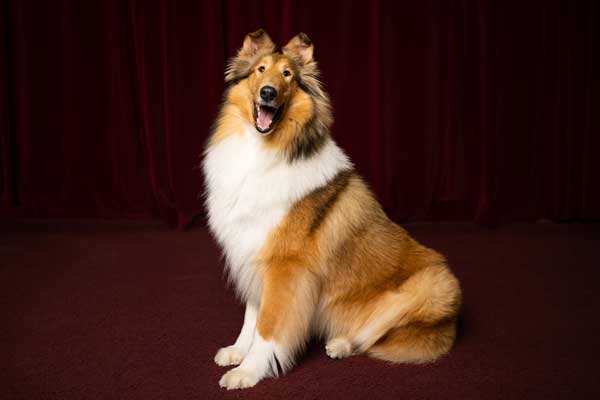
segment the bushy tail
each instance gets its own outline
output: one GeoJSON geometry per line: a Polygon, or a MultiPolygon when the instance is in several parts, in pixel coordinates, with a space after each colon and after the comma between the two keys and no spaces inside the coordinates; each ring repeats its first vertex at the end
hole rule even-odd
{"type": "Polygon", "coordinates": [[[416,337],[413,327],[430,328],[435,332],[435,326],[444,326],[445,336],[453,336],[454,330],[447,327],[448,321],[454,321],[461,302],[461,291],[458,281],[444,264],[437,264],[424,268],[417,272],[404,282],[398,291],[387,294],[378,304],[372,313],[373,318],[366,323],[359,333],[357,343],[360,350],[372,352],[372,347],[376,344],[380,344],[396,332],[404,331],[407,336],[416,337]],[[411,328],[405,330],[406,326],[411,328]]]}
{"type": "Polygon", "coordinates": [[[427,267],[419,271],[412,276],[402,285],[401,290],[405,295],[408,293],[411,299],[410,304],[407,308],[406,313],[399,322],[400,325],[407,324],[413,322],[419,322],[423,324],[432,324],[453,317],[457,314],[461,301],[461,289],[458,281],[445,265],[440,264],[427,267]]]}

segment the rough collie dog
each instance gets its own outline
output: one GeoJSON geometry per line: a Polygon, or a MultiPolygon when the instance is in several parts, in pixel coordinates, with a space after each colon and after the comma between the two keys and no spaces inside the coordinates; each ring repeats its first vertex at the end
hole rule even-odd
{"type": "Polygon", "coordinates": [[[328,97],[321,87],[317,65],[313,58],[313,44],[305,34],[299,33],[278,53],[268,34],[260,30],[247,35],[241,48],[226,69],[227,89],[223,106],[206,149],[203,161],[210,228],[223,249],[229,276],[246,306],[243,326],[235,344],[218,350],[214,360],[219,366],[240,365],[223,375],[219,384],[226,389],[249,388],[264,378],[289,370],[311,335],[324,338],[326,352],[333,359],[363,353],[387,361],[402,363],[421,363],[434,360],[449,350],[455,338],[457,314],[461,299],[460,284],[448,268],[442,255],[416,242],[401,227],[390,221],[346,155],[328,134],[332,118],[328,97]]]}

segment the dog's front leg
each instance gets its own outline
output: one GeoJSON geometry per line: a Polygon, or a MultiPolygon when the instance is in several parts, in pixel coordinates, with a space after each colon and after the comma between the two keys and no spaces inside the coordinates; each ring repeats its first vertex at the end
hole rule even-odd
{"type": "Polygon", "coordinates": [[[236,341],[233,345],[222,348],[216,353],[214,360],[216,364],[220,366],[239,365],[247,354],[251,347],[254,337],[256,327],[257,313],[257,307],[249,301],[246,305],[244,320],[242,329],[236,341]]]}
{"type": "Polygon", "coordinates": [[[229,389],[234,389],[251,387],[266,377],[278,375],[278,364],[284,372],[293,365],[293,357],[300,347],[304,345],[309,335],[309,329],[316,304],[318,286],[312,273],[307,269],[291,263],[279,263],[265,268],[264,277],[264,283],[257,323],[257,327],[250,351],[239,366],[226,373],[219,382],[220,386],[229,389]]]}

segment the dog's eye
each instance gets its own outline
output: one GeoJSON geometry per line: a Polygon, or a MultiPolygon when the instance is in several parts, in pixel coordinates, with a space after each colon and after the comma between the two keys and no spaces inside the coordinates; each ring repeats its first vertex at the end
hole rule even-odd
{"type": "Polygon", "coordinates": [[[283,76],[286,77],[290,76],[291,75],[290,71],[286,70],[283,71],[283,76]]]}
{"type": "Polygon", "coordinates": [[[258,69],[259,72],[263,73],[265,71],[265,67],[264,66],[260,66],[258,69]]]}

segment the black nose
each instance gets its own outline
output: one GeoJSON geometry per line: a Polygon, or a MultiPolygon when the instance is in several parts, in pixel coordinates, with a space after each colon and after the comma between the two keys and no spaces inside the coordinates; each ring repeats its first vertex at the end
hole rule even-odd
{"type": "Polygon", "coordinates": [[[276,89],[270,86],[263,86],[260,91],[260,95],[261,99],[267,102],[271,101],[276,98],[277,94],[277,93],[276,89]]]}

